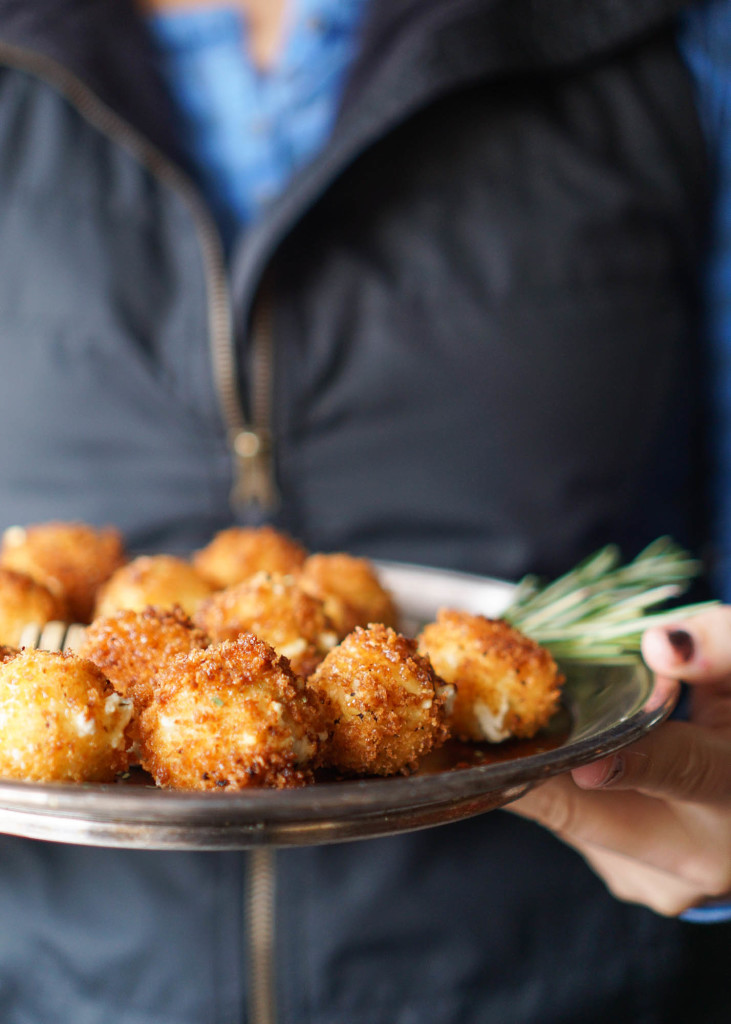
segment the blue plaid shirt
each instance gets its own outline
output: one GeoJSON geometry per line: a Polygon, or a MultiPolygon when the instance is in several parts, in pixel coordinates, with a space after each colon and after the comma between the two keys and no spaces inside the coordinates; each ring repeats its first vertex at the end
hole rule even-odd
{"type": "Polygon", "coordinates": [[[713,537],[716,554],[715,563],[716,587],[726,602],[731,602],[731,4],[730,0],[711,0],[686,12],[680,37],[680,45],[694,79],[700,117],[708,145],[714,180],[714,203],[711,243],[704,279],[704,325],[710,361],[714,450],[713,537]]]}
{"type": "Polygon", "coordinates": [[[183,117],[184,141],[216,217],[227,240],[284,189],[295,171],[318,153],[332,131],[349,65],[356,51],[358,32],[367,0],[290,0],[284,48],[271,70],[259,71],[248,57],[246,20],[241,9],[222,0],[220,6],[183,7],[153,14],[148,22],[160,53],[162,70],[183,117]]]}

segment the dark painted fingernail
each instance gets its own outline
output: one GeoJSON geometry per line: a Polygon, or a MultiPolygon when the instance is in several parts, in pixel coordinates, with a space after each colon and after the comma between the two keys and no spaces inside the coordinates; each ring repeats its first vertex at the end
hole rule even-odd
{"type": "Polygon", "coordinates": [[[667,630],[667,638],[678,658],[683,662],[688,662],[694,657],[694,640],[690,633],[682,629],[667,630]]]}

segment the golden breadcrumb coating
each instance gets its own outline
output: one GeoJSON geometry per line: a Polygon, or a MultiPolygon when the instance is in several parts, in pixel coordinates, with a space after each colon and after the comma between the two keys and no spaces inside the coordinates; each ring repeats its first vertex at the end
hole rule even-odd
{"type": "Polygon", "coordinates": [[[154,691],[147,690],[139,724],[141,762],[159,785],[185,789],[206,790],[236,790],[252,786],[280,788],[299,786],[313,780],[309,766],[318,751],[317,707],[307,695],[303,681],[293,675],[285,660],[279,658],[271,647],[248,633],[236,639],[172,659],[157,677],[154,691]]]}
{"type": "Polygon", "coordinates": [[[308,686],[321,700],[329,734],[323,757],[324,762],[344,772],[386,775],[413,770],[421,757],[442,743],[447,735],[442,687],[427,659],[418,656],[415,642],[380,624],[364,628],[358,627],[331,651],[308,681],[308,686]]]}
{"type": "Polygon", "coordinates": [[[510,737],[530,738],[548,722],[558,705],[563,677],[549,652],[504,621],[443,609],[438,614],[436,622],[426,626],[418,638],[419,651],[429,657],[436,672],[443,680],[456,685],[456,694],[449,718],[449,725],[453,735],[462,740],[499,742],[510,737]]]}
{"type": "Polygon", "coordinates": [[[139,556],[117,570],[102,587],[97,597],[95,615],[106,616],[122,609],[140,611],[149,606],[168,609],[178,605],[188,615],[192,614],[200,602],[214,591],[214,587],[186,560],[170,555],[161,554],[152,556],[139,556]]]}
{"type": "Polygon", "coordinates": [[[119,693],[125,696],[134,683],[138,693],[151,684],[154,677],[173,656],[208,647],[209,639],[179,608],[168,610],[149,607],[141,611],[124,610],[95,619],[85,632],[85,636],[76,653],[97,665],[119,693]]]}
{"type": "Polygon", "coordinates": [[[19,653],[19,649],[16,647],[8,645],[0,645],[0,663],[7,661],[14,657],[19,653]]]}
{"type": "Polygon", "coordinates": [[[305,676],[311,673],[338,640],[337,632],[325,613],[323,603],[305,592],[292,577],[279,574],[260,573],[253,577],[225,590],[217,592],[201,604],[194,616],[194,621],[215,641],[232,639],[244,632],[251,632],[272,646],[278,654],[287,658],[296,674],[305,676]]]}
{"type": "Polygon", "coordinates": [[[67,611],[63,600],[55,595],[45,586],[32,579],[29,575],[0,567],[0,644],[18,646],[25,626],[29,624],[40,626],[55,620],[64,621],[67,617],[67,611]]]}
{"type": "Polygon", "coordinates": [[[358,626],[366,626],[371,623],[379,623],[396,628],[398,616],[392,596],[380,581],[374,566],[368,559],[354,557],[345,553],[322,554],[318,553],[309,556],[305,562],[299,580],[301,587],[325,602],[325,609],[337,628],[340,636],[344,636],[358,626]]]}
{"type": "Polygon", "coordinates": [[[0,552],[0,566],[28,574],[65,602],[70,620],[85,623],[90,621],[99,587],[127,560],[120,531],[112,528],[97,529],[82,523],[49,522],[25,527],[11,527],[5,531],[0,552]]]}
{"type": "Polygon", "coordinates": [[[260,572],[291,574],[297,572],[304,563],[307,553],[303,547],[285,534],[269,526],[256,528],[232,527],[217,533],[208,544],[194,555],[193,564],[217,589],[232,586],[260,572]]]}
{"type": "Polygon", "coordinates": [[[127,767],[126,731],[131,715],[131,706],[118,695],[95,665],[74,655],[34,650],[25,650],[0,664],[0,776],[39,781],[110,781],[127,767]]]}

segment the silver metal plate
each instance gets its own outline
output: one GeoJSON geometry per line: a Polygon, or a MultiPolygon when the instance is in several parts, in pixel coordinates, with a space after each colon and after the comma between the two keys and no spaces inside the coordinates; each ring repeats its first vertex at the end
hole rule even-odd
{"type": "MultiPolygon", "coordinates": [[[[297,790],[252,790],[229,793],[180,792],[131,783],[68,785],[0,780],[0,832],[19,836],[87,845],[147,849],[231,850],[262,846],[294,846],[360,839],[437,825],[476,815],[515,800],[536,782],[612,752],[642,736],[668,716],[670,706],[642,710],[653,685],[647,668],[638,660],[634,663],[566,665],[565,714],[543,744],[512,744],[495,750],[498,761],[440,770],[431,766],[412,776],[317,783],[297,790]]],[[[404,632],[412,632],[444,606],[495,616],[507,606],[513,586],[487,578],[415,566],[380,562],[382,577],[404,612],[404,632]]]]}

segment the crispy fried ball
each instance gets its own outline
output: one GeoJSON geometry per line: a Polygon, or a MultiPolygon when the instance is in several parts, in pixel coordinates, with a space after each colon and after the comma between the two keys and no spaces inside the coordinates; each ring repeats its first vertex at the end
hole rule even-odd
{"type": "Polygon", "coordinates": [[[440,610],[436,622],[426,626],[418,638],[419,652],[428,656],[438,676],[456,685],[456,695],[449,719],[450,730],[458,739],[499,742],[512,736],[526,738],[531,737],[546,724],[557,708],[563,677],[549,652],[504,621],[450,610],[440,610]]]}
{"type": "Polygon", "coordinates": [[[39,781],[110,781],[127,767],[126,731],[131,715],[131,706],[117,694],[96,666],[74,655],[34,650],[25,650],[0,665],[0,776],[39,781]]]}
{"type": "Polygon", "coordinates": [[[161,554],[152,556],[139,556],[115,571],[99,592],[96,604],[96,616],[107,616],[123,608],[141,612],[147,605],[168,609],[179,605],[189,616],[193,613],[200,602],[212,593],[215,588],[189,562],[174,556],[161,554]]]}
{"type": "Polygon", "coordinates": [[[37,582],[25,573],[20,573],[13,570],[0,568],[0,644],[18,646],[25,626],[31,623],[40,626],[55,620],[64,621],[67,616],[67,610],[61,598],[56,596],[45,586],[37,582]]]}
{"type": "Polygon", "coordinates": [[[158,676],[154,690],[145,692],[139,723],[141,762],[159,785],[185,789],[206,790],[224,789],[236,790],[252,786],[280,788],[299,786],[313,780],[309,766],[318,750],[318,709],[306,692],[304,684],[267,644],[248,633],[236,639],[172,659],[158,676]]]}
{"type": "Polygon", "coordinates": [[[125,609],[108,616],[99,617],[86,629],[85,636],[76,653],[97,665],[119,693],[125,697],[133,683],[138,694],[151,685],[154,677],[173,656],[206,648],[209,638],[178,608],[167,610],[149,607],[139,612],[125,609]]]}
{"type": "Polygon", "coordinates": [[[321,700],[329,735],[323,758],[325,762],[344,772],[386,775],[413,770],[419,758],[442,743],[446,737],[444,702],[441,685],[428,661],[417,654],[415,642],[380,624],[374,624],[365,629],[358,627],[331,651],[308,681],[308,686],[321,700]]]}
{"type": "Polygon", "coordinates": [[[304,563],[307,553],[303,547],[285,534],[269,526],[256,528],[232,527],[218,533],[207,546],[198,551],[193,558],[193,565],[217,588],[230,587],[260,572],[289,574],[297,572],[304,563]]]}
{"type": "Polygon", "coordinates": [[[334,623],[340,635],[344,636],[358,626],[366,626],[371,623],[381,623],[395,628],[397,624],[397,610],[391,594],[383,587],[372,564],[368,559],[354,557],[344,553],[323,554],[319,553],[308,556],[299,579],[302,588],[324,601],[326,611],[334,623]]]}
{"type": "Polygon", "coordinates": [[[70,621],[89,622],[92,615],[97,592],[102,583],[127,560],[121,535],[115,528],[97,529],[81,523],[50,522],[26,527],[11,527],[5,531],[0,552],[0,565],[27,574],[45,586],[55,595],[65,601],[70,621]]]}
{"type": "Polygon", "coordinates": [[[214,641],[231,640],[243,632],[253,633],[272,646],[278,654],[287,657],[295,674],[307,676],[314,669],[338,640],[338,636],[325,612],[322,602],[305,592],[292,577],[278,574],[260,573],[253,577],[225,590],[217,592],[201,604],[194,616],[194,620],[214,641]]]}

